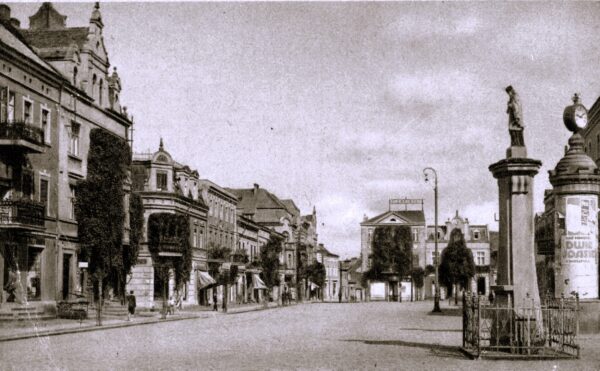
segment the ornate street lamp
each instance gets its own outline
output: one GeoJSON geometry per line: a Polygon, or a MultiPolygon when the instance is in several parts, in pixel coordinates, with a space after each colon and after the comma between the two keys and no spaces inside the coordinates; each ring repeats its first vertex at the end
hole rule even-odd
{"type": "Polygon", "coordinates": [[[436,170],[430,167],[426,167],[423,171],[425,178],[425,182],[429,183],[431,175],[433,176],[434,186],[434,197],[435,219],[435,229],[434,233],[435,249],[434,263],[435,271],[435,284],[434,305],[433,312],[441,312],[440,305],[440,298],[439,275],[439,264],[438,241],[438,179],[436,170]]]}

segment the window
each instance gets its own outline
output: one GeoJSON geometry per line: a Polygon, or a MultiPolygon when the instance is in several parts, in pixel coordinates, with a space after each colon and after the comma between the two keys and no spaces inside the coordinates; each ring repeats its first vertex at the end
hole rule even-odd
{"type": "Polygon", "coordinates": [[[50,113],[48,109],[42,108],[41,113],[41,129],[42,127],[44,141],[47,143],[50,143],[50,113]]]}
{"type": "Polygon", "coordinates": [[[193,232],[193,237],[192,239],[193,247],[197,247],[198,246],[197,242],[198,237],[197,232],[197,227],[194,227],[193,232]]]}
{"type": "Polygon", "coordinates": [[[481,251],[477,251],[476,255],[477,255],[476,261],[477,259],[477,265],[485,265],[485,252],[481,251]]]}
{"type": "Polygon", "coordinates": [[[79,141],[80,129],[80,125],[76,123],[72,123],[71,126],[70,134],[69,149],[69,154],[73,155],[74,156],[79,156],[79,141]]]}
{"type": "Polygon", "coordinates": [[[101,107],[103,103],[103,81],[104,80],[100,79],[99,84],[99,90],[98,94],[99,104],[101,107]]]}
{"type": "Polygon", "coordinates": [[[201,250],[203,247],[203,233],[201,229],[199,235],[199,241],[198,246],[201,250]]]}
{"type": "Polygon", "coordinates": [[[44,205],[46,209],[46,213],[48,213],[49,190],[48,181],[47,179],[46,179],[41,178],[40,181],[39,201],[44,205]]]}
{"type": "Polygon", "coordinates": [[[7,118],[7,110],[8,88],[4,87],[0,87],[0,121],[4,122],[7,118]]]}
{"type": "Polygon", "coordinates": [[[16,98],[15,97],[15,93],[11,91],[8,95],[8,101],[7,118],[8,122],[14,122],[15,116],[15,102],[16,98]]]}
{"type": "Polygon", "coordinates": [[[156,175],[156,184],[157,190],[163,191],[167,191],[167,173],[165,172],[157,172],[156,175]]]}
{"type": "Polygon", "coordinates": [[[70,194],[69,198],[70,200],[69,219],[74,220],[75,220],[75,200],[76,196],[75,185],[71,185],[69,186],[70,190],[70,194]]]}
{"type": "Polygon", "coordinates": [[[23,119],[26,124],[31,124],[33,119],[32,110],[33,105],[31,101],[25,100],[23,100],[23,119]]]}
{"type": "Polygon", "coordinates": [[[77,67],[74,67],[73,72],[73,86],[74,84],[77,88],[77,77],[78,71],[77,67]]]}
{"type": "Polygon", "coordinates": [[[473,239],[475,240],[479,240],[480,238],[480,231],[478,230],[474,230],[473,235],[473,239]]]}

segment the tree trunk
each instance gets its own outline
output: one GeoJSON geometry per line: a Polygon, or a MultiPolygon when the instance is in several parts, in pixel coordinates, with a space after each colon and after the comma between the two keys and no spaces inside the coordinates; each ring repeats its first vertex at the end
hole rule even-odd
{"type": "Polygon", "coordinates": [[[102,316],[103,296],[103,282],[102,278],[98,280],[98,299],[96,303],[97,326],[102,326],[102,316]]]}
{"type": "Polygon", "coordinates": [[[458,289],[459,285],[457,283],[455,286],[454,298],[455,296],[455,304],[457,307],[458,303],[458,289]]]}

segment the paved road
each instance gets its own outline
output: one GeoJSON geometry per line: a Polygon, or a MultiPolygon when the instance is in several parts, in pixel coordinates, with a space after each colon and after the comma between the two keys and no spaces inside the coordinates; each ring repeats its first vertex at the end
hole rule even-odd
{"type": "Polygon", "coordinates": [[[219,315],[214,317],[51,337],[0,343],[0,370],[48,369],[82,370],[177,369],[257,369],[339,369],[450,370],[596,370],[600,369],[600,354],[599,337],[584,338],[583,359],[574,361],[532,361],[522,362],[467,360],[453,348],[461,343],[460,318],[455,316],[433,316],[428,314],[431,303],[416,303],[309,304],[233,315],[219,315]]]}

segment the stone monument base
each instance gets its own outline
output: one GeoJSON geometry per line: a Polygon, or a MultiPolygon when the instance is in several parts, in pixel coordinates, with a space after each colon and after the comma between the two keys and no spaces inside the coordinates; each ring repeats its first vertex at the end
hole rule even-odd
{"type": "Polygon", "coordinates": [[[526,158],[527,156],[526,146],[512,146],[507,149],[506,153],[506,157],[509,158],[526,158]]]}

